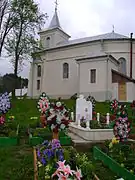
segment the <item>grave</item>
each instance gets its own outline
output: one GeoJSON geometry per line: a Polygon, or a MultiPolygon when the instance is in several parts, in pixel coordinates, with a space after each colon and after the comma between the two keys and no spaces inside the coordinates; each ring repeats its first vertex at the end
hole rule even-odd
{"type": "Polygon", "coordinates": [[[85,120],[86,122],[88,130],[90,125],[90,120],[92,120],[92,103],[90,101],[86,101],[86,100],[83,95],[80,95],[78,99],[76,101],[76,125],[80,126],[80,123],[81,119],[85,120]]]}
{"type": "Polygon", "coordinates": [[[113,138],[113,129],[90,129],[90,123],[92,120],[92,108],[93,110],[92,102],[85,99],[83,95],[80,95],[78,99],[77,97],[76,104],[76,118],[75,122],[72,122],[69,126],[69,131],[81,138],[87,141],[97,141],[111,139],[113,138]],[[81,127],[80,125],[82,118],[86,123],[86,128],[81,127]]]}

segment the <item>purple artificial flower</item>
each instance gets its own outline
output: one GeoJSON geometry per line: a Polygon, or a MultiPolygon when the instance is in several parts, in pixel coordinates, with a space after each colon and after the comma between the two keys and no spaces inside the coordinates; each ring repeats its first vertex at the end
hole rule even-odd
{"type": "Polygon", "coordinates": [[[56,139],[53,139],[52,142],[52,144],[56,144],[59,143],[60,145],[60,141],[56,139]]]}
{"type": "Polygon", "coordinates": [[[38,148],[37,152],[37,156],[40,157],[41,153],[40,155],[40,150],[38,148]]]}
{"type": "Polygon", "coordinates": [[[46,165],[47,162],[46,162],[45,158],[42,157],[41,162],[43,165],[46,165]]]}
{"type": "Polygon", "coordinates": [[[50,143],[48,142],[50,141],[46,140],[41,144],[46,146],[50,143]]]}
{"type": "Polygon", "coordinates": [[[63,155],[61,155],[57,158],[59,158],[59,161],[64,161],[64,159],[63,155]]]}

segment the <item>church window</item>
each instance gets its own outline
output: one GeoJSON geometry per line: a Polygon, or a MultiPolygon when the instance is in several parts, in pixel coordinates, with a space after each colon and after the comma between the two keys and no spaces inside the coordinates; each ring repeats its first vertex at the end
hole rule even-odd
{"type": "Polygon", "coordinates": [[[91,69],[90,72],[90,83],[96,83],[96,69],[91,69]]]}
{"type": "Polygon", "coordinates": [[[41,65],[38,65],[37,68],[37,76],[40,77],[41,77],[41,65]]]}
{"type": "Polygon", "coordinates": [[[64,63],[63,66],[63,79],[68,79],[69,77],[69,64],[68,63],[64,63]]]}
{"type": "Polygon", "coordinates": [[[40,80],[37,80],[37,90],[40,90],[40,80]]]}
{"type": "Polygon", "coordinates": [[[47,37],[46,40],[46,47],[49,47],[50,45],[50,37],[47,37]]]}
{"type": "Polygon", "coordinates": [[[118,60],[120,64],[119,65],[119,69],[120,73],[127,75],[126,74],[126,59],[122,57],[120,58],[118,59],[120,60],[118,60]]]}

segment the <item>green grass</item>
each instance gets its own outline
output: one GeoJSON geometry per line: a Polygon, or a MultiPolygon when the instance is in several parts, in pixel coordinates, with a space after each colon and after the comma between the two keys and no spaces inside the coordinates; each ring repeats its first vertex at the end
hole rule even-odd
{"type": "Polygon", "coordinates": [[[33,159],[32,148],[28,147],[30,146],[23,145],[22,146],[6,148],[0,148],[0,163],[1,161],[0,170],[0,180],[33,180],[33,173],[34,175],[33,166],[33,159]]]}
{"type": "MultiPolygon", "coordinates": [[[[0,164],[1,162],[0,169],[0,180],[32,180],[34,175],[33,170],[33,153],[32,148],[28,145],[24,144],[28,141],[28,137],[26,137],[26,129],[29,123],[34,123],[38,120],[31,120],[30,117],[39,117],[40,115],[37,108],[37,100],[27,99],[23,99],[21,100],[13,100],[12,103],[12,107],[11,109],[6,116],[12,115],[15,116],[15,121],[20,124],[20,134],[21,142],[20,146],[18,146],[7,148],[0,148],[0,164]]],[[[105,103],[101,102],[102,103],[96,103],[96,112],[98,112],[102,114],[105,114],[109,112],[109,104],[104,102],[105,103]]],[[[111,171],[104,167],[101,167],[101,169],[100,168],[101,164],[97,163],[97,173],[98,171],[101,173],[99,169],[105,171],[105,173],[108,177],[114,175],[115,174],[111,174],[111,171]]],[[[75,101],[73,100],[61,100],[64,101],[68,108],[72,109],[74,112],[75,108],[75,101]]]]}

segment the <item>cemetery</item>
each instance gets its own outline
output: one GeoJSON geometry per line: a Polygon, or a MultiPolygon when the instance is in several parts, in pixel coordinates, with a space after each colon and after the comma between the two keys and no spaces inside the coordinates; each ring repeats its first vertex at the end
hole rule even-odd
{"type": "Polygon", "coordinates": [[[0,168],[0,179],[7,179],[10,177],[13,179],[32,179],[36,180],[49,179],[89,179],[98,179],[109,180],[124,179],[135,179],[135,142],[134,144],[135,130],[134,103],[121,103],[116,100],[100,103],[95,101],[93,97],[85,97],[80,94],[76,100],[63,100],[59,99],[53,100],[48,97],[46,93],[42,93],[37,100],[23,98],[25,99],[11,100],[7,93],[5,93],[0,95],[0,110],[1,114],[0,119],[0,149],[2,166],[0,168]],[[4,173],[4,169],[7,169],[7,174],[4,173]]]}

